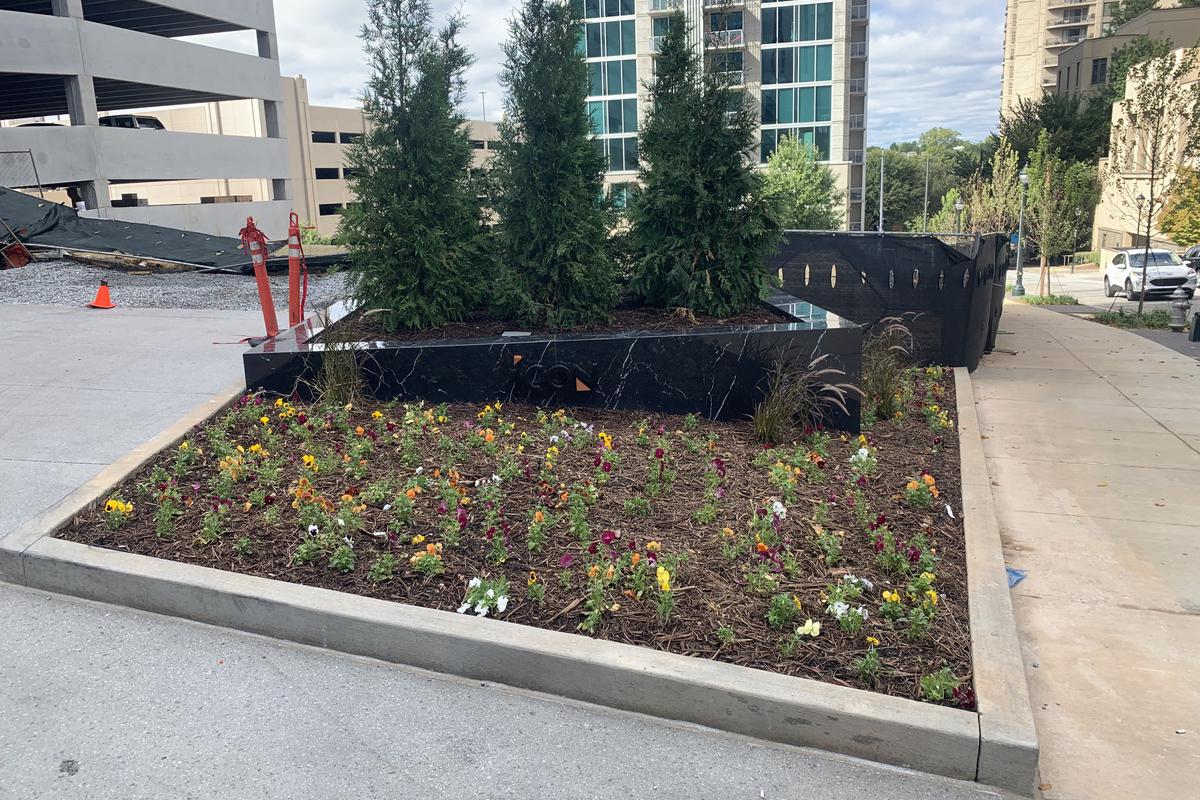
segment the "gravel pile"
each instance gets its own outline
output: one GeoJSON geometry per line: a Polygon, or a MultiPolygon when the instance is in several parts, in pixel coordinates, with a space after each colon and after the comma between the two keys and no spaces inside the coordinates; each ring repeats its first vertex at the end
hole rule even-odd
{"type": "MultiPolygon", "coordinates": [[[[35,262],[18,269],[0,270],[0,304],[43,304],[81,306],[93,300],[101,280],[107,280],[114,301],[118,306],[166,308],[228,310],[251,310],[259,308],[256,283],[252,275],[190,272],[149,274],[134,274],[67,261],[35,262]]],[[[313,272],[309,278],[308,303],[310,309],[322,308],[346,296],[345,273],[326,274],[313,272]]],[[[287,305],[287,274],[270,276],[273,299],[278,307],[287,305]]]]}

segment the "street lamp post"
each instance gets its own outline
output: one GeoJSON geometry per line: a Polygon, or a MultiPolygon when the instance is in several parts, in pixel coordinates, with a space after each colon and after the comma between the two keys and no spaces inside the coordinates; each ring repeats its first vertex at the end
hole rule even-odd
{"type": "Polygon", "coordinates": [[[884,168],[885,156],[882,151],[880,154],[880,174],[879,197],[878,222],[877,230],[881,234],[884,230],[884,168]]]}
{"type": "Polygon", "coordinates": [[[1023,284],[1024,243],[1023,232],[1023,220],[1029,176],[1026,169],[1022,169],[1019,177],[1021,186],[1017,251],[1017,277],[1011,294],[1015,297],[1020,297],[1026,294],[1023,284]]]}
{"type": "Polygon", "coordinates": [[[925,170],[924,202],[923,221],[923,225],[922,232],[927,234],[928,230],[929,193],[930,183],[930,172],[931,156],[927,154],[925,170]]]}
{"type": "Polygon", "coordinates": [[[1073,251],[1071,255],[1070,273],[1074,275],[1076,258],[1075,255],[1078,251],[1078,236],[1081,213],[1081,209],[1077,206],[1074,210],[1075,218],[1075,225],[1073,239],[1073,251]]]}
{"type": "Polygon", "coordinates": [[[954,208],[956,212],[956,234],[962,234],[962,213],[965,207],[961,197],[955,199],[954,208]]]}
{"type": "MultiPolygon", "coordinates": [[[[1142,290],[1139,294],[1138,316],[1142,314],[1147,287],[1147,276],[1150,246],[1151,228],[1151,209],[1147,208],[1147,227],[1141,274],[1141,280],[1142,290]]],[[[1138,222],[1139,236],[1142,209],[1147,205],[1147,198],[1140,192],[1136,199],[1138,211],[1138,222]]]]}

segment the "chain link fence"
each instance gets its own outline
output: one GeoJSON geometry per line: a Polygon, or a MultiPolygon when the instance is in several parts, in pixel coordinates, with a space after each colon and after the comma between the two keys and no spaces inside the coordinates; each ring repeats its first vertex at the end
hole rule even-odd
{"type": "Polygon", "coordinates": [[[4,151],[0,149],[0,186],[13,189],[36,190],[39,196],[44,198],[44,192],[41,183],[32,151],[28,150],[4,151]]]}

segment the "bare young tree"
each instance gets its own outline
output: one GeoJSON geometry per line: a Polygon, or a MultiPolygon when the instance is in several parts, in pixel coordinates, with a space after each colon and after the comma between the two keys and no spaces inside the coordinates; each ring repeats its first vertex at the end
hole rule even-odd
{"type": "Polygon", "coordinates": [[[1109,159],[1102,172],[1101,180],[1116,192],[1126,209],[1137,208],[1138,236],[1145,230],[1145,252],[1143,256],[1138,312],[1142,314],[1146,290],[1150,243],[1155,220],[1173,194],[1180,177],[1180,165],[1200,154],[1200,83],[1195,80],[1199,50],[1189,49],[1169,53],[1137,64],[1129,69],[1126,97],[1118,102],[1119,118],[1113,124],[1109,159]]]}
{"type": "Polygon", "coordinates": [[[970,231],[978,233],[1010,232],[1017,227],[1021,189],[1018,177],[1020,170],[1018,156],[1006,139],[1001,138],[999,147],[992,158],[992,178],[984,179],[982,170],[976,172],[967,186],[966,195],[967,212],[965,216],[970,222],[970,231]]]}

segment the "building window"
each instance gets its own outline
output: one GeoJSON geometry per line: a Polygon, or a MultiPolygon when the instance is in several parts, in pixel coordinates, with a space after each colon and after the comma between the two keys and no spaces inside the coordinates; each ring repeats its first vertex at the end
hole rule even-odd
{"type": "Polygon", "coordinates": [[[610,186],[610,197],[613,207],[617,209],[627,209],[635,185],[630,183],[617,183],[610,186]]]}
{"type": "Polygon", "coordinates": [[[1092,60],[1092,66],[1091,85],[1095,86],[1107,83],[1107,78],[1108,58],[1100,58],[1092,60]]]}
{"type": "Polygon", "coordinates": [[[822,122],[831,122],[832,100],[832,87],[828,86],[804,87],[772,89],[762,91],[762,122],[765,125],[822,122]]]}
{"type": "Polygon", "coordinates": [[[710,14],[710,31],[736,30],[743,30],[744,26],[744,19],[742,10],[732,12],[720,12],[710,14]]]}
{"type": "Polygon", "coordinates": [[[352,132],[344,132],[340,134],[340,140],[341,144],[352,144],[358,140],[364,134],[352,132]]]}
{"type": "Polygon", "coordinates": [[[635,0],[572,0],[572,4],[576,17],[588,19],[622,16],[632,16],[635,12],[635,0]]]}
{"type": "Polygon", "coordinates": [[[331,203],[329,204],[319,204],[318,209],[320,216],[331,216],[341,214],[343,209],[343,204],[339,203],[331,203]]]}
{"type": "Polygon", "coordinates": [[[798,6],[785,6],[777,8],[763,8],[762,13],[762,44],[768,44],[828,40],[832,39],[833,3],[818,3],[798,6]]]}
{"type": "Polygon", "coordinates": [[[638,90],[637,65],[636,58],[604,61],[592,61],[588,63],[589,77],[589,96],[622,95],[636,95],[638,90]]]}
{"type": "Polygon", "coordinates": [[[771,48],[764,48],[762,52],[762,83],[766,85],[832,81],[832,44],[819,46],[771,48]]]}
{"type": "Polygon", "coordinates": [[[776,147],[779,140],[788,136],[794,137],[810,148],[818,161],[827,161],[830,153],[830,128],[825,126],[806,128],[778,128],[772,129],[766,128],[762,129],[761,148],[761,162],[766,163],[776,147]]]}
{"type": "Polygon", "coordinates": [[[632,133],[637,131],[638,124],[637,99],[609,99],[607,100],[592,100],[587,102],[592,131],[593,135],[632,133]]]}
{"type": "Polygon", "coordinates": [[[340,178],[340,170],[337,168],[315,168],[315,178],[318,180],[335,180],[340,178]]]}
{"type": "Polygon", "coordinates": [[[606,159],[608,172],[615,172],[636,171],[639,167],[637,137],[626,137],[598,139],[594,140],[606,159]]]}
{"type": "Polygon", "coordinates": [[[583,43],[587,58],[608,57],[626,55],[636,55],[635,36],[635,21],[631,20],[610,21],[599,23],[586,23],[583,43]]]}
{"type": "Polygon", "coordinates": [[[478,150],[482,150],[486,149],[486,143],[482,140],[471,139],[470,144],[472,148],[478,150]]]}
{"type": "Polygon", "coordinates": [[[335,132],[329,131],[313,131],[311,134],[312,143],[322,143],[335,144],[337,140],[335,132]]]}

